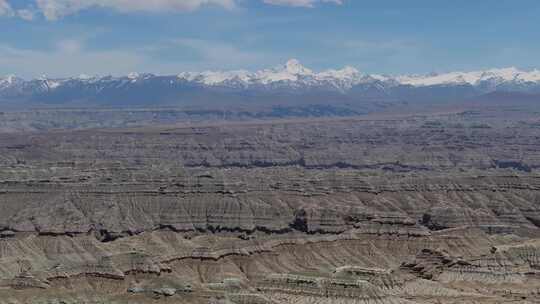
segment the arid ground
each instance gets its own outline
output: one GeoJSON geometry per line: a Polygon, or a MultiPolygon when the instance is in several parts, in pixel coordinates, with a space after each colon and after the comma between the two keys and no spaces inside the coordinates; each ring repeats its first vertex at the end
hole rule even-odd
{"type": "MultiPolygon", "coordinates": [[[[111,118],[106,128],[55,129],[52,117],[42,129],[3,126],[0,141],[0,303],[235,303],[240,304],[333,303],[540,303],[540,120],[536,111],[482,111],[472,110],[440,113],[327,118],[240,120],[218,123],[201,122],[112,127],[116,118],[111,118]]],[[[22,116],[12,121],[23,122],[22,116]]]]}

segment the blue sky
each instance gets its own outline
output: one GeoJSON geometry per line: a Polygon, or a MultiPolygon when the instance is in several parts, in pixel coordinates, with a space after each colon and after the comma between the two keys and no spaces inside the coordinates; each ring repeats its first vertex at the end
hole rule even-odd
{"type": "Polygon", "coordinates": [[[407,0],[378,0],[151,0],[0,0],[0,75],[15,74],[26,78],[47,75],[53,77],[71,76],[81,74],[118,75],[136,71],[163,74],[174,74],[185,71],[244,69],[252,70],[276,66],[291,58],[297,58],[305,65],[316,70],[353,66],[362,72],[394,74],[443,72],[453,70],[470,70],[514,66],[524,69],[539,68],[540,36],[538,21],[540,14],[540,0],[407,0]]]}

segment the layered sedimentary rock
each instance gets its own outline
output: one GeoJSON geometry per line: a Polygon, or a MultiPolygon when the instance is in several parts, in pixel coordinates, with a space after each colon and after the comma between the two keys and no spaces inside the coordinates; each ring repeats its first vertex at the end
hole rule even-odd
{"type": "Polygon", "coordinates": [[[489,120],[481,127],[464,118],[458,124],[453,116],[420,118],[416,117],[379,120],[340,120],[248,123],[232,125],[10,134],[0,136],[0,303],[142,303],[156,301],[167,303],[454,303],[466,301],[470,303],[535,303],[540,289],[540,175],[539,133],[535,124],[489,120]]]}

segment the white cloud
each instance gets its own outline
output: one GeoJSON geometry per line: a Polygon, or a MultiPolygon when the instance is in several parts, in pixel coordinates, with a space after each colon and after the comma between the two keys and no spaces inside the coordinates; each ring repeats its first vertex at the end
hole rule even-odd
{"type": "Polygon", "coordinates": [[[28,9],[19,9],[21,10],[17,10],[17,16],[18,16],[22,19],[28,21],[32,21],[34,18],[34,13],[32,10],[28,9]]]}
{"type": "Polygon", "coordinates": [[[284,6],[301,7],[314,7],[315,4],[323,2],[326,3],[332,3],[340,5],[343,4],[343,0],[263,0],[263,2],[267,4],[284,6]]]}
{"type": "MultiPolygon", "coordinates": [[[[247,0],[33,0],[36,2],[27,8],[14,11],[8,1],[16,1],[14,0],[0,0],[0,16],[17,16],[28,21],[33,20],[36,13],[39,12],[48,20],[56,20],[66,16],[74,14],[80,11],[95,7],[100,8],[113,9],[122,13],[137,12],[172,12],[193,11],[205,6],[210,6],[221,7],[227,9],[232,9],[238,6],[238,4],[247,0]]],[[[259,0],[269,5],[300,7],[306,7],[310,8],[319,3],[333,3],[339,5],[343,4],[344,0],[259,0]]]]}
{"type": "Polygon", "coordinates": [[[13,14],[13,10],[7,0],[0,0],[0,16],[12,16],[13,14]]]}
{"type": "Polygon", "coordinates": [[[43,14],[49,20],[55,20],[65,16],[73,14],[79,11],[93,7],[111,8],[121,12],[146,11],[153,12],[182,11],[192,11],[204,6],[217,6],[231,9],[235,7],[235,0],[36,0],[36,4],[43,14]]]}

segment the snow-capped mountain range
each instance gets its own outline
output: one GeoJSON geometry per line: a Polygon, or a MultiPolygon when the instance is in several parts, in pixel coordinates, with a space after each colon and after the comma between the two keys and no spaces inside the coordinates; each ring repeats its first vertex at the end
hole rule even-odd
{"type": "Polygon", "coordinates": [[[178,78],[197,82],[207,85],[221,85],[233,82],[241,83],[247,86],[261,84],[266,85],[277,82],[286,82],[316,85],[322,83],[332,84],[337,88],[346,90],[357,84],[373,81],[381,81],[389,84],[400,85],[425,86],[462,84],[479,85],[483,82],[490,81],[497,84],[506,82],[529,83],[540,83],[540,70],[535,70],[528,72],[513,68],[493,69],[485,71],[465,72],[455,72],[439,74],[421,75],[389,76],[373,74],[362,74],[356,69],[349,66],[339,70],[329,70],[317,73],[301,65],[298,60],[291,59],[282,67],[259,71],[252,73],[243,70],[226,72],[180,73],[178,78]]]}
{"type": "Polygon", "coordinates": [[[270,85],[274,83],[288,83],[292,85],[300,85],[304,86],[309,85],[331,84],[338,89],[347,89],[351,87],[356,83],[361,81],[366,75],[362,75],[356,68],[349,67],[339,70],[328,70],[323,72],[317,73],[301,65],[298,60],[290,59],[284,66],[271,69],[267,69],[255,72],[249,72],[244,70],[224,72],[182,73],[178,75],[178,79],[183,79],[187,81],[191,81],[210,86],[233,84],[240,84],[246,87],[262,85],[270,85]]]}
{"type": "Polygon", "coordinates": [[[202,100],[224,99],[228,100],[243,99],[255,100],[262,96],[271,99],[274,95],[286,100],[285,96],[302,96],[329,101],[339,99],[353,100],[374,99],[413,100],[430,98],[434,99],[461,98],[500,91],[513,92],[540,93],[540,70],[524,71],[514,68],[495,69],[471,72],[454,72],[438,74],[393,76],[362,73],[353,67],[315,72],[301,65],[298,60],[292,59],[282,66],[253,72],[243,70],[230,71],[185,72],[171,76],[132,73],[122,77],[102,77],[82,75],[76,77],[61,79],[52,79],[44,76],[33,80],[24,80],[15,76],[0,77],[0,101],[5,102],[62,103],[81,102],[106,103],[104,104],[137,102],[150,103],[175,103],[202,100]]]}
{"type": "Polygon", "coordinates": [[[415,86],[424,86],[450,84],[460,84],[479,85],[483,82],[492,82],[495,84],[499,84],[507,82],[526,83],[536,83],[540,82],[540,71],[538,70],[528,71],[530,72],[521,71],[513,67],[509,68],[497,69],[492,69],[484,71],[466,72],[454,72],[442,74],[438,74],[423,76],[404,76],[396,77],[401,84],[407,84],[415,86]]]}

